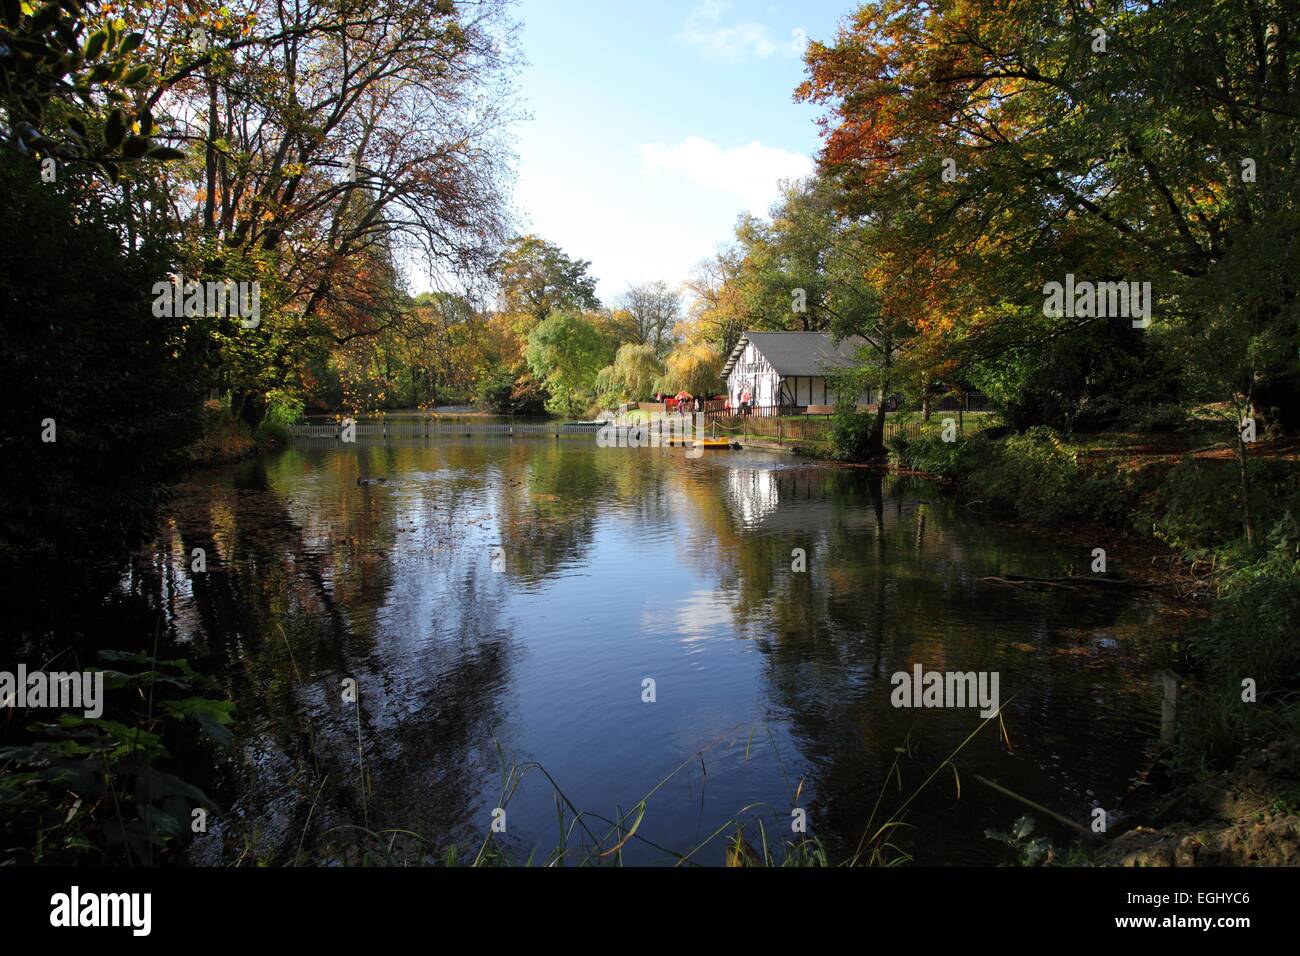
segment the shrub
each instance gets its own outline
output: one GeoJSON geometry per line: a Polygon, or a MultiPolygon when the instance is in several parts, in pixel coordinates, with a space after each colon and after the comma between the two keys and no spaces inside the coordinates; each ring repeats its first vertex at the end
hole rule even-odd
{"type": "Polygon", "coordinates": [[[929,433],[913,440],[900,431],[890,438],[886,444],[891,460],[900,467],[953,479],[961,478],[963,474],[962,461],[971,446],[968,440],[961,438],[953,442],[944,442],[940,433],[929,433]]]}
{"type": "Polygon", "coordinates": [[[1194,643],[1191,652],[1212,673],[1255,677],[1262,689],[1266,678],[1282,678],[1293,683],[1300,675],[1300,549],[1300,536],[1295,519],[1289,515],[1276,525],[1269,537],[1270,547],[1259,560],[1244,564],[1229,573],[1220,587],[1213,618],[1194,643]]]}
{"type": "Polygon", "coordinates": [[[1187,409],[1182,405],[1171,403],[1150,405],[1140,411],[1134,425],[1137,431],[1147,433],[1163,433],[1175,431],[1184,426],[1188,420],[1187,409]]]}
{"type": "Polygon", "coordinates": [[[1079,472],[1076,458],[1061,442],[1056,432],[1044,426],[1036,426],[1021,434],[1010,436],[999,444],[982,444],[977,447],[980,453],[971,464],[970,480],[992,503],[1018,516],[1051,522],[1073,517],[1079,510],[1079,472]]]}
{"type": "Polygon", "coordinates": [[[234,416],[223,402],[209,399],[203,406],[200,434],[188,449],[189,460],[192,465],[210,465],[236,461],[256,452],[256,442],[248,425],[241,419],[234,416]]]}
{"type": "Polygon", "coordinates": [[[1178,549],[1204,549],[1224,544],[1242,532],[1240,488],[1233,473],[1235,466],[1229,462],[1204,463],[1195,461],[1189,456],[1170,470],[1155,492],[1155,499],[1160,512],[1152,524],[1155,535],[1178,549]]]}
{"type": "MultiPolygon", "coordinates": [[[[1152,508],[1159,513],[1148,515],[1149,526],[1160,539],[1175,547],[1186,550],[1206,550],[1221,547],[1241,537],[1244,532],[1239,464],[1230,460],[1197,461],[1187,457],[1169,471],[1154,491],[1152,508]]],[[[1300,513],[1300,473],[1291,464],[1284,462],[1251,462],[1250,469],[1251,509],[1258,528],[1269,528],[1288,515],[1300,513]]]]}
{"type": "Polygon", "coordinates": [[[833,414],[830,440],[832,457],[847,461],[861,461],[866,459],[870,453],[870,441],[876,413],[857,410],[853,405],[845,403],[836,406],[833,414]]]}
{"type": "Polygon", "coordinates": [[[257,436],[260,441],[286,442],[289,437],[289,428],[301,420],[304,410],[304,404],[301,398],[291,393],[275,389],[267,397],[267,411],[257,430],[257,436]]]}
{"type": "Polygon", "coordinates": [[[1122,522],[1129,512],[1131,492],[1123,477],[1115,473],[1094,474],[1080,464],[1076,453],[1064,444],[1058,432],[1040,425],[1025,432],[996,439],[987,432],[945,443],[937,432],[913,440],[897,435],[889,442],[893,458],[899,465],[957,480],[991,507],[1022,519],[1044,522],[1087,520],[1111,524],[1122,522]]]}
{"type": "Polygon", "coordinates": [[[1300,528],[1289,514],[1274,526],[1267,551],[1258,560],[1242,563],[1227,574],[1220,587],[1212,617],[1191,639],[1188,655],[1205,676],[1205,687],[1191,697],[1180,718],[1181,732],[1177,762],[1189,767],[1215,769],[1229,767],[1248,746],[1300,732],[1300,642],[1295,638],[1300,631],[1300,528]],[[1242,700],[1244,678],[1256,681],[1256,703],[1248,704],[1242,700]]]}
{"type": "Polygon", "coordinates": [[[28,741],[0,749],[0,834],[5,840],[0,865],[108,863],[134,864],[176,859],[196,808],[216,810],[204,792],[170,772],[180,752],[230,744],[234,703],[221,698],[217,683],[195,672],[185,660],[157,660],[147,655],[101,650],[104,678],[104,712],[99,718],[63,713],[51,722],[37,722],[27,726],[28,741]]]}

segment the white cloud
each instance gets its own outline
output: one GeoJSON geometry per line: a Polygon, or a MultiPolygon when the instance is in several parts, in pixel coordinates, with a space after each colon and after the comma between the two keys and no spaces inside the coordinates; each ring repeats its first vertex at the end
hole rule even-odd
{"type": "Polygon", "coordinates": [[[688,15],[678,36],[683,43],[700,48],[710,55],[728,62],[740,62],[747,59],[768,59],[774,56],[800,56],[807,43],[807,33],[801,28],[792,29],[789,41],[775,40],[767,26],[748,19],[728,24],[723,24],[723,16],[730,4],[722,0],[705,0],[688,15]]]}
{"type": "Polygon", "coordinates": [[[805,177],[814,170],[810,157],[780,149],[764,146],[757,140],[741,147],[725,150],[717,144],[701,137],[691,136],[675,147],[660,143],[636,146],[646,170],[656,173],[665,172],[681,174],[691,182],[704,188],[738,196],[753,215],[765,216],[769,206],[777,196],[779,180],[805,177]]]}

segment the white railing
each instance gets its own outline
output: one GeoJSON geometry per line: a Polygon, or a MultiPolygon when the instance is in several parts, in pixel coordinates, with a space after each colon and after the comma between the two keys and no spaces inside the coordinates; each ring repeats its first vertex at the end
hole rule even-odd
{"type": "MultiPolygon", "coordinates": [[[[490,435],[505,437],[522,436],[551,436],[596,434],[597,426],[551,421],[507,421],[503,422],[436,419],[430,416],[408,417],[385,416],[381,418],[359,419],[351,424],[353,435],[357,438],[412,438],[459,437],[490,435]]],[[[308,421],[289,426],[290,438],[338,439],[342,438],[346,420],[308,421]]]]}

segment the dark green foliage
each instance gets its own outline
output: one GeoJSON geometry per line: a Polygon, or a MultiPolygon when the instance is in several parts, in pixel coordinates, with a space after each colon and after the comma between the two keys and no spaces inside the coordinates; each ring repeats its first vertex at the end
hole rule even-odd
{"type": "Polygon", "coordinates": [[[892,461],[902,468],[948,478],[958,478],[962,473],[960,462],[962,454],[968,447],[967,441],[943,442],[939,434],[925,434],[918,438],[909,438],[901,430],[887,441],[888,452],[892,461]]]}
{"type": "Polygon", "coordinates": [[[1138,432],[1165,433],[1176,431],[1188,423],[1188,414],[1185,406],[1175,403],[1159,403],[1137,409],[1133,425],[1138,432]]]}
{"type": "MultiPolygon", "coordinates": [[[[1170,545],[1186,551],[1203,551],[1227,546],[1243,534],[1242,497],[1238,464],[1231,460],[1198,461],[1186,458],[1170,470],[1154,491],[1150,508],[1153,513],[1142,521],[1143,530],[1151,530],[1170,545]]],[[[1258,526],[1270,527],[1289,513],[1300,513],[1300,473],[1283,462],[1252,462],[1251,467],[1251,507],[1258,526]]]]}
{"type": "Polygon", "coordinates": [[[894,459],[905,467],[957,480],[988,507],[1019,519],[1045,523],[1092,521],[1114,525],[1124,522],[1131,506],[1131,492],[1120,475],[1095,473],[1082,466],[1076,453],[1065,444],[1058,433],[1046,427],[1038,427],[996,440],[985,434],[946,443],[936,434],[909,441],[898,437],[891,442],[894,459]]]}
{"type": "Polygon", "coordinates": [[[1010,425],[1019,430],[1045,425],[1063,432],[1090,431],[1113,426],[1122,430],[1133,426],[1154,405],[1159,405],[1179,396],[1180,385],[1175,363],[1160,347],[1150,345],[1141,330],[1124,329],[1113,324],[1100,322],[1030,347],[1013,349],[994,363],[987,363],[972,377],[1010,425]]]}
{"type": "Polygon", "coordinates": [[[9,154],[0,154],[0,397],[4,421],[0,438],[0,548],[10,556],[59,553],[60,560],[102,562],[124,552],[151,523],[158,488],[195,434],[203,381],[197,370],[193,329],[182,320],[152,315],[153,284],[166,278],[171,259],[169,249],[150,242],[135,250],[126,249],[118,209],[111,195],[94,192],[74,178],[43,184],[33,166],[9,154]],[[55,442],[41,441],[46,418],[54,420],[55,442]]]}
{"type": "Polygon", "coordinates": [[[832,417],[831,442],[832,455],[838,459],[846,461],[865,461],[870,454],[871,438],[876,415],[871,412],[859,411],[852,405],[845,403],[837,406],[832,417]]]}
{"type": "Polygon", "coordinates": [[[1300,528],[1293,517],[1288,516],[1277,524],[1270,537],[1270,547],[1259,560],[1242,565],[1229,573],[1220,588],[1216,615],[1194,644],[1193,657],[1203,662],[1212,674],[1277,679],[1300,686],[1300,577],[1300,528]]]}
{"type": "Polygon", "coordinates": [[[213,810],[209,797],[168,770],[175,747],[193,747],[200,734],[209,744],[229,744],[233,703],[200,694],[218,687],[192,670],[185,660],[159,661],[145,655],[106,651],[99,654],[104,668],[105,709],[99,718],[63,713],[54,721],[28,724],[29,741],[0,749],[0,831],[6,849],[0,863],[67,865],[80,862],[129,864],[156,863],[175,856],[176,847],[190,832],[194,809],[213,810]]]}
{"type": "Polygon", "coordinates": [[[1227,769],[1246,747],[1300,732],[1300,587],[1300,527],[1290,514],[1275,525],[1267,550],[1258,560],[1239,563],[1223,579],[1211,619],[1192,638],[1189,654],[1204,677],[1180,717],[1181,742],[1177,756],[1179,764],[1192,769],[1227,769]],[[1243,701],[1243,679],[1255,680],[1256,701],[1243,701]]]}
{"type": "Polygon", "coordinates": [[[143,160],[168,161],[183,157],[183,152],[153,141],[157,131],[149,108],[132,110],[132,93],[150,78],[151,66],[135,62],[145,34],[127,33],[120,20],[108,18],[105,26],[87,35],[83,6],[78,0],[63,0],[42,5],[31,14],[23,17],[19,3],[6,2],[0,15],[0,144],[17,156],[97,165],[116,183],[121,164],[143,160]],[[108,102],[101,114],[91,95],[92,89],[108,102]]]}
{"type": "Polygon", "coordinates": [[[1226,543],[1242,532],[1240,487],[1236,479],[1234,462],[1197,462],[1188,457],[1169,471],[1157,492],[1158,514],[1153,516],[1152,527],[1158,537],[1181,549],[1206,549],[1226,543]]]}
{"type": "Polygon", "coordinates": [[[498,414],[509,414],[513,410],[512,395],[514,388],[514,375],[504,366],[498,364],[488,368],[479,379],[478,386],[477,401],[484,408],[498,414]]]}
{"type": "Polygon", "coordinates": [[[476,401],[480,407],[495,414],[506,415],[539,416],[545,414],[545,405],[548,397],[545,389],[527,372],[517,377],[512,371],[499,363],[488,368],[480,377],[477,388],[476,401]]]}

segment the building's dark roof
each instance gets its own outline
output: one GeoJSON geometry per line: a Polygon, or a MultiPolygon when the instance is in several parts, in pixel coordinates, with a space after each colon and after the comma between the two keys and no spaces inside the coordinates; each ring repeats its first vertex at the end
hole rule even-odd
{"type": "Polygon", "coordinates": [[[724,379],[743,353],[747,342],[751,344],[771,363],[779,376],[823,376],[829,371],[850,367],[854,364],[858,350],[866,343],[859,336],[851,336],[842,340],[837,347],[827,332],[744,332],[729,356],[722,371],[724,379]]]}

